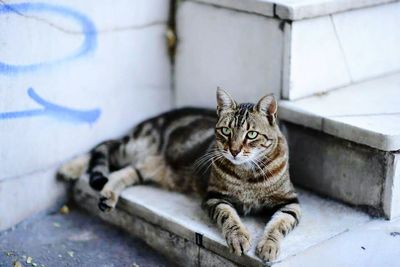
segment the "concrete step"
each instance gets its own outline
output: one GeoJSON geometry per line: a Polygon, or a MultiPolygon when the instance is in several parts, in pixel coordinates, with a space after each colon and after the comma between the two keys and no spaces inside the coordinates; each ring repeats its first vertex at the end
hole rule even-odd
{"type": "Polygon", "coordinates": [[[241,101],[254,101],[254,96],[272,93],[285,99],[293,100],[353,84],[392,73],[400,70],[400,50],[397,48],[400,42],[400,32],[398,28],[400,21],[400,5],[399,1],[373,0],[302,0],[298,1],[284,0],[200,0],[196,1],[183,1],[178,5],[177,24],[178,46],[176,52],[175,81],[176,101],[179,106],[190,104],[208,106],[214,104],[208,100],[213,99],[217,85],[227,89],[241,101]]]}
{"type": "Polygon", "coordinates": [[[349,86],[323,94],[294,101],[281,101],[279,116],[287,130],[291,155],[290,159],[292,176],[295,183],[318,192],[354,205],[367,207],[378,214],[393,218],[400,215],[400,171],[398,162],[400,157],[400,73],[349,86]]]}
{"type": "Polygon", "coordinates": [[[271,17],[278,17],[287,20],[298,20],[317,17],[351,10],[395,2],[399,0],[321,0],[295,0],[297,1],[289,0],[250,0],[246,1],[236,0],[193,0],[195,1],[212,4],[217,6],[235,9],[254,13],[271,17]]]}
{"type": "MultiPolygon", "coordinates": [[[[74,198],[77,204],[105,220],[123,228],[128,232],[143,239],[152,247],[158,250],[182,266],[265,266],[255,255],[254,250],[268,218],[247,217],[242,219],[252,235],[252,246],[248,254],[240,257],[234,255],[229,252],[224,239],[220,233],[200,207],[200,199],[193,198],[182,194],[166,191],[150,186],[137,186],[128,188],[123,192],[116,209],[110,213],[101,213],[97,207],[99,194],[89,187],[86,177],[78,181],[74,188],[74,198]]],[[[320,198],[303,190],[299,190],[299,197],[303,213],[302,219],[298,227],[285,238],[282,244],[280,256],[273,266],[304,266],[295,262],[298,257],[302,258],[302,264],[308,261],[303,256],[329,241],[340,237],[345,233],[371,222],[371,218],[362,212],[357,211],[338,203],[320,198]]],[[[369,250],[357,258],[359,265],[353,266],[364,266],[375,251],[369,250]]],[[[341,262],[351,263],[353,254],[344,252],[341,262]]],[[[309,260],[307,266],[319,266],[321,258],[315,257],[309,260]]],[[[398,253],[392,250],[386,252],[392,256],[398,253]]],[[[375,261],[383,263],[384,259],[375,261]]],[[[331,263],[335,264],[335,258],[331,263]]]]}

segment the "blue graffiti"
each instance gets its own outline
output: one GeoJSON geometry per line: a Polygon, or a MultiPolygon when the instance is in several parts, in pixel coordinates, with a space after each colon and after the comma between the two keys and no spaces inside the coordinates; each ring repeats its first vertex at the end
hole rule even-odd
{"type": "Polygon", "coordinates": [[[80,110],[64,107],[47,101],[41,97],[30,87],[27,91],[28,96],[37,103],[43,108],[20,111],[0,113],[0,120],[6,120],[22,118],[30,117],[43,116],[47,116],[55,118],[60,120],[72,122],[77,123],[86,123],[91,124],[97,121],[101,113],[101,109],[80,110]]]}
{"type": "Polygon", "coordinates": [[[51,13],[71,19],[78,22],[81,27],[81,29],[84,39],[82,43],[78,49],[70,54],[60,59],[24,65],[14,65],[5,63],[0,61],[0,73],[9,74],[25,73],[49,67],[52,67],[57,64],[67,62],[76,58],[86,55],[95,49],[97,45],[97,34],[95,25],[90,19],[83,14],[75,10],[65,7],[42,3],[20,3],[18,4],[6,4],[0,5],[0,15],[10,13],[51,13]]]}

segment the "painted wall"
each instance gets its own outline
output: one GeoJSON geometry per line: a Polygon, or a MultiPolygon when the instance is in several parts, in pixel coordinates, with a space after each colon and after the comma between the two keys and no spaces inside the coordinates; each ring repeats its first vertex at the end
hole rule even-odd
{"type": "Polygon", "coordinates": [[[283,47],[282,46],[284,35],[279,26],[280,21],[275,19],[229,9],[220,8],[212,5],[189,1],[184,1],[179,6],[177,14],[177,24],[178,44],[176,52],[174,81],[176,94],[176,101],[178,106],[193,105],[215,107],[216,101],[216,89],[218,85],[227,90],[240,102],[253,102],[267,93],[274,93],[279,99],[281,92],[281,76],[283,47]]]}
{"type": "Polygon", "coordinates": [[[107,1],[89,0],[85,1],[75,0],[41,1],[1,1],[0,7],[0,231],[30,215],[49,206],[64,193],[64,186],[54,181],[54,169],[63,161],[88,149],[104,139],[120,136],[140,120],[170,108],[170,63],[167,52],[165,33],[170,1],[162,0],[125,0],[107,1]]]}

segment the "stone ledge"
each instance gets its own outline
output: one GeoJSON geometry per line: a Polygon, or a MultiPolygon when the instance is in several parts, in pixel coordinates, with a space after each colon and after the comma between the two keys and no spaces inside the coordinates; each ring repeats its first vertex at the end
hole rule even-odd
{"type": "Polygon", "coordinates": [[[356,84],[322,94],[293,101],[281,101],[279,115],[282,120],[307,127],[324,132],[331,135],[385,151],[396,151],[400,149],[400,93],[399,89],[400,79],[400,74],[392,75],[356,84]]]}
{"type": "MultiPolygon", "coordinates": [[[[200,207],[200,200],[176,193],[169,192],[150,186],[137,186],[126,189],[122,194],[121,198],[116,210],[108,214],[100,212],[97,207],[97,193],[90,189],[86,180],[82,179],[75,185],[74,196],[77,203],[106,220],[118,225],[132,233],[144,239],[152,246],[167,255],[174,255],[180,262],[185,262],[186,266],[199,266],[192,260],[200,258],[209,259],[213,264],[217,260],[225,264],[251,266],[261,266],[265,265],[254,254],[255,245],[262,232],[266,219],[247,217],[243,219],[252,236],[252,246],[248,255],[238,257],[230,253],[220,233],[207,217],[200,207]],[[185,250],[180,251],[180,247],[160,245],[172,242],[167,239],[176,239],[178,244],[186,241],[185,250]],[[136,225],[137,218],[142,222],[151,226],[151,229],[144,229],[136,225]],[[154,233],[152,229],[158,229],[163,232],[171,234],[160,235],[154,233]],[[121,218],[118,214],[125,214],[121,218]]],[[[286,260],[322,242],[369,221],[370,217],[343,205],[317,197],[300,189],[299,196],[303,211],[303,217],[299,226],[284,239],[281,248],[281,253],[276,263],[277,267],[286,260]]]]}
{"type": "Polygon", "coordinates": [[[375,216],[393,219],[400,215],[400,207],[399,203],[400,191],[399,153],[383,151],[335,137],[313,129],[282,121],[281,124],[287,136],[290,152],[290,164],[291,178],[295,184],[321,194],[362,208],[375,216]]]}
{"type": "Polygon", "coordinates": [[[399,1],[397,0],[296,0],[219,0],[193,0],[196,1],[211,4],[222,7],[230,8],[242,11],[254,13],[270,17],[276,16],[282,19],[289,20],[298,20],[333,14],[334,13],[342,12],[350,10],[362,8],[399,1]]]}

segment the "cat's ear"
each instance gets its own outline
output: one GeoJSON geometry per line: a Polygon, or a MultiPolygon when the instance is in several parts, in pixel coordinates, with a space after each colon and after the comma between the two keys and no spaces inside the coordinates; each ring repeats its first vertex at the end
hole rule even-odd
{"type": "Polygon", "coordinates": [[[233,98],[225,91],[219,87],[217,89],[217,114],[219,115],[221,111],[227,110],[231,109],[231,110],[236,108],[237,106],[237,104],[233,98]]]}
{"type": "Polygon", "coordinates": [[[261,98],[254,108],[256,112],[266,115],[271,125],[275,124],[277,115],[277,111],[278,105],[276,100],[273,94],[269,94],[261,98]]]}

